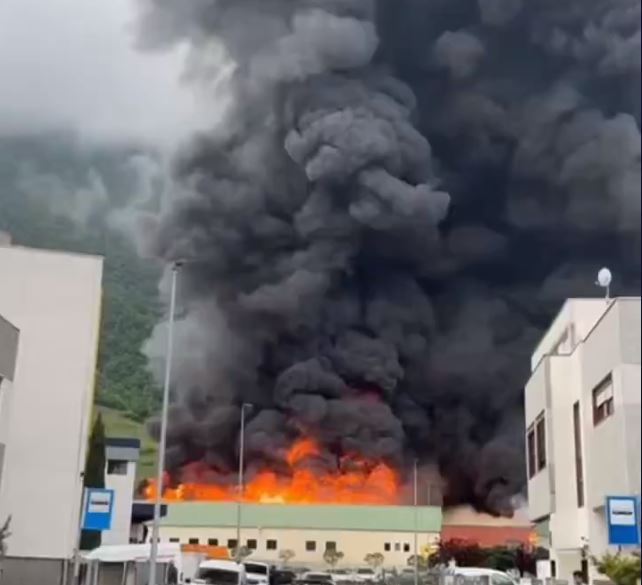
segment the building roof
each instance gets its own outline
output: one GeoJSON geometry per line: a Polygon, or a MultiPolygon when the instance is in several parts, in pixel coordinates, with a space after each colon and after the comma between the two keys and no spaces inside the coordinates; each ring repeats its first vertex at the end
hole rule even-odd
{"type": "MultiPolygon", "coordinates": [[[[442,519],[441,508],[424,506],[413,507],[407,506],[305,505],[258,504],[243,504],[241,520],[242,527],[305,529],[351,530],[398,532],[410,532],[415,530],[415,511],[416,513],[416,529],[422,532],[440,532],[442,519]]],[[[168,515],[162,521],[162,526],[183,527],[235,527],[237,520],[237,507],[235,503],[214,503],[187,502],[168,505],[168,515]]]]}

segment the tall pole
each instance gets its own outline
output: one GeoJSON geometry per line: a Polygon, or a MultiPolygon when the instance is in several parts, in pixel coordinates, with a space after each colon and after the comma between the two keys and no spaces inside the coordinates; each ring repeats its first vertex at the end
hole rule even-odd
{"type": "Polygon", "coordinates": [[[240,433],[239,448],[238,486],[237,510],[236,525],[236,554],[237,560],[240,560],[241,540],[241,510],[244,492],[244,460],[245,438],[245,413],[252,405],[244,402],[241,407],[240,433]]]}
{"type": "Polygon", "coordinates": [[[164,380],[160,438],[158,451],[156,489],[152,530],[149,572],[149,585],[157,585],[156,576],[161,506],[164,474],[169,400],[169,395],[173,349],[173,334],[176,305],[176,298],[177,278],[180,262],[174,262],[171,267],[171,285],[167,345],[164,380]]]}
{"type": "Polygon", "coordinates": [[[418,478],[417,461],[415,458],[413,472],[413,494],[414,516],[414,585],[418,585],[419,579],[419,568],[418,545],[418,520],[417,516],[418,508],[417,510],[418,502],[418,478]]]}

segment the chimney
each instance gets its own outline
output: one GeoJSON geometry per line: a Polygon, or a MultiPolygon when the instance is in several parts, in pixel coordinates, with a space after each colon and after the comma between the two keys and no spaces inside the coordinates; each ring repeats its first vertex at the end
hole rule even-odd
{"type": "Polygon", "coordinates": [[[8,232],[0,230],[0,247],[10,247],[12,243],[12,241],[11,234],[8,232]]]}

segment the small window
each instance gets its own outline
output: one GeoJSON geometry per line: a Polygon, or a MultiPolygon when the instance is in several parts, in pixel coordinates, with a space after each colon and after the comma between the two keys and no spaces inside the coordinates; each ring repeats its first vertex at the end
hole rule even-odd
{"type": "Polygon", "coordinates": [[[189,538],[188,543],[191,545],[199,545],[199,538],[189,538]]]}
{"type": "Polygon", "coordinates": [[[108,460],[107,467],[107,475],[127,475],[127,461],[117,460],[108,460]]]}
{"type": "Polygon", "coordinates": [[[209,538],[208,541],[208,546],[218,546],[219,542],[217,538],[209,538]]]}
{"type": "Polygon", "coordinates": [[[580,409],[579,401],[576,401],[573,406],[574,447],[575,451],[576,492],[578,509],[584,507],[584,494],[583,471],[582,440],[582,435],[580,409]]]}
{"type": "Polygon", "coordinates": [[[269,550],[276,550],[278,545],[277,541],[275,540],[268,539],[266,542],[266,549],[269,550]]]}
{"type": "Polygon", "coordinates": [[[536,455],[535,434],[534,430],[531,426],[527,433],[527,450],[528,472],[530,478],[534,477],[536,470],[536,455]]]}
{"type": "Polygon", "coordinates": [[[180,539],[175,537],[173,537],[169,539],[170,544],[171,543],[179,543],[180,541],[180,539]]]}
{"type": "Polygon", "coordinates": [[[542,413],[538,419],[535,428],[536,432],[537,454],[537,471],[542,470],[546,465],[546,444],[545,421],[544,413],[542,413]]]}
{"type": "Polygon", "coordinates": [[[309,552],[313,552],[316,551],[316,541],[306,541],[305,546],[305,550],[309,552]]]}
{"type": "Polygon", "coordinates": [[[232,549],[238,548],[237,547],[237,540],[235,539],[228,539],[227,544],[227,548],[232,549]]]}
{"type": "Polygon", "coordinates": [[[400,551],[400,543],[395,543],[395,551],[400,551]]]}
{"type": "Polygon", "coordinates": [[[328,551],[335,551],[337,550],[337,546],[335,541],[330,541],[326,542],[325,550],[328,551]]]}
{"type": "Polygon", "coordinates": [[[389,552],[391,549],[391,544],[389,542],[385,542],[387,543],[384,543],[384,550],[385,552],[389,552]]]}
{"type": "Polygon", "coordinates": [[[404,543],[403,547],[403,551],[406,552],[410,552],[410,545],[408,543],[404,543]]]}
{"type": "Polygon", "coordinates": [[[598,424],[613,414],[614,410],[612,377],[610,373],[593,391],[593,411],[594,425],[598,424]]]}
{"type": "Polygon", "coordinates": [[[255,539],[248,539],[246,543],[247,548],[251,550],[256,550],[257,548],[257,540],[255,539]]]}

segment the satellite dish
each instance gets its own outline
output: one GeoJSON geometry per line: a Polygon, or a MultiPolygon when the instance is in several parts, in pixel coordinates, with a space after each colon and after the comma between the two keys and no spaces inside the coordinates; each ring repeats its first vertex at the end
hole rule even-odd
{"type": "Polygon", "coordinates": [[[605,268],[600,269],[597,276],[597,280],[596,284],[601,287],[605,289],[606,298],[608,299],[610,295],[610,285],[612,281],[612,273],[608,268],[604,267],[605,268]]]}

